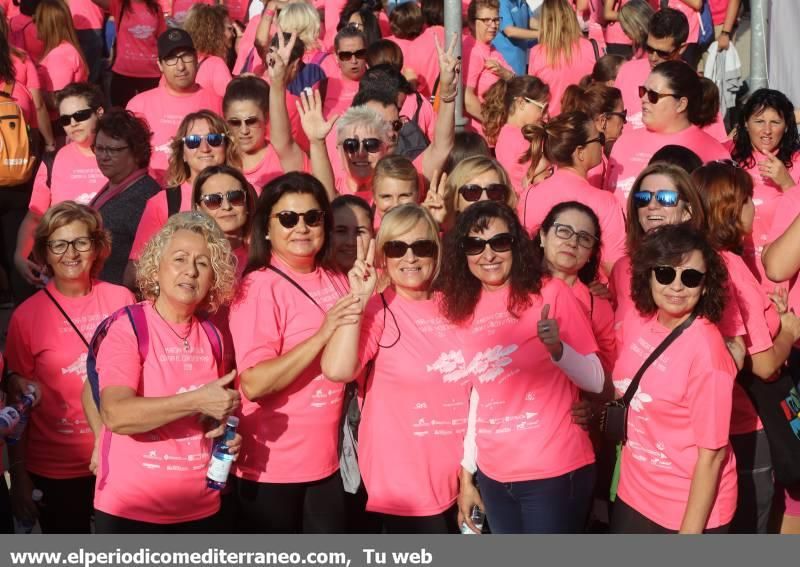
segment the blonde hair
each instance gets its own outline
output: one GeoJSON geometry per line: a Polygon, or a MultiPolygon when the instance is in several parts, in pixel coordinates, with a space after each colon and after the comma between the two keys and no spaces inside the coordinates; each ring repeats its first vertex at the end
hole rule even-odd
{"type": "Polygon", "coordinates": [[[582,36],[575,12],[566,0],[544,0],[542,5],[539,42],[543,47],[547,56],[548,65],[555,66],[562,62],[568,63],[572,62],[573,50],[582,36]]]}
{"type": "Polygon", "coordinates": [[[183,139],[187,134],[192,124],[197,121],[207,121],[210,133],[224,134],[225,138],[225,164],[240,168],[241,161],[235,139],[228,131],[225,121],[217,114],[209,110],[201,110],[189,114],[183,119],[170,143],[170,155],[166,174],[167,186],[172,187],[180,186],[183,182],[188,180],[191,176],[190,168],[184,158],[184,146],[183,139]]]}
{"type": "Polygon", "coordinates": [[[219,307],[228,303],[233,297],[235,290],[237,258],[232,254],[229,242],[214,220],[204,213],[196,211],[178,213],[169,218],[166,224],[146,245],[137,267],[136,281],[142,296],[151,302],[155,301],[160,292],[158,274],[164,251],[172,238],[179,230],[186,230],[201,235],[207,243],[210,253],[210,260],[213,273],[213,282],[208,294],[202,301],[200,307],[210,312],[215,312],[219,307]]]}
{"type": "Polygon", "coordinates": [[[457,213],[458,197],[458,190],[461,186],[471,183],[474,178],[490,171],[496,172],[501,182],[508,187],[508,194],[505,204],[516,210],[517,196],[511,185],[507,172],[499,162],[489,157],[483,156],[473,156],[463,160],[453,168],[452,172],[448,175],[445,185],[445,193],[444,200],[449,213],[457,213]]]}
{"type": "Polygon", "coordinates": [[[278,27],[285,33],[297,33],[298,38],[304,43],[307,50],[317,44],[319,39],[321,24],[319,13],[311,6],[305,2],[295,2],[288,5],[279,12],[278,19],[278,27]]]}
{"type": "Polygon", "coordinates": [[[413,183],[418,195],[419,193],[419,176],[417,171],[412,162],[406,157],[396,154],[390,154],[381,158],[376,164],[373,176],[372,187],[373,185],[373,195],[376,191],[377,185],[380,179],[389,178],[413,183]]]}
{"type": "Polygon", "coordinates": [[[220,5],[210,5],[200,3],[192,5],[182,27],[190,34],[197,53],[219,56],[223,59],[227,58],[227,47],[222,40],[225,34],[226,21],[229,17],[227,7],[220,5]]]}
{"type": "Polygon", "coordinates": [[[442,260],[442,244],[439,232],[439,227],[427,209],[413,203],[409,203],[395,206],[382,218],[380,227],[376,236],[376,257],[377,265],[385,267],[385,258],[383,252],[383,248],[386,243],[398,238],[414,229],[419,222],[423,222],[427,229],[427,237],[437,245],[436,264],[431,282],[435,281],[438,276],[442,260]]]}
{"type": "Polygon", "coordinates": [[[48,53],[64,42],[70,43],[77,51],[82,63],[86,65],[73,23],[72,17],[68,4],[62,0],[41,0],[36,8],[34,16],[37,33],[44,45],[44,55],[48,53]]]}

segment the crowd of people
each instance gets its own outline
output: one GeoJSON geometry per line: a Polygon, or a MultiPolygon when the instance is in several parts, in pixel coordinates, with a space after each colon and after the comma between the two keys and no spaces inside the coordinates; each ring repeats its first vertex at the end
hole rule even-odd
{"type": "Polygon", "coordinates": [[[464,33],[445,35],[443,0],[347,1],[0,0],[0,77],[30,128],[38,168],[28,180],[0,188],[3,266],[15,305],[5,339],[2,408],[33,398],[20,427],[5,429],[9,485],[0,481],[0,532],[37,520],[43,533],[679,533],[800,533],[800,360],[799,339],[800,142],[793,103],[778,90],[760,89],[723,117],[718,87],[696,70],[712,35],[720,52],[730,48],[740,0],[544,0],[535,12],[522,0],[472,0],[463,3],[464,33]],[[224,450],[236,460],[223,490],[206,483],[209,462],[232,415],[240,420],[224,450]],[[457,125],[457,98],[462,95],[466,125],[457,125]]]}

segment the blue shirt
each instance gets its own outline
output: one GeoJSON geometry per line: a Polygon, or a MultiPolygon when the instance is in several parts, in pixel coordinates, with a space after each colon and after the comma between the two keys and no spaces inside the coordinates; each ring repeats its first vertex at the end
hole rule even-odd
{"type": "Polygon", "coordinates": [[[498,33],[493,41],[493,45],[502,55],[517,76],[526,74],[529,47],[535,44],[535,40],[511,39],[504,34],[503,30],[509,26],[529,29],[531,13],[526,0],[500,0],[500,8],[499,12],[500,22],[498,33]]]}

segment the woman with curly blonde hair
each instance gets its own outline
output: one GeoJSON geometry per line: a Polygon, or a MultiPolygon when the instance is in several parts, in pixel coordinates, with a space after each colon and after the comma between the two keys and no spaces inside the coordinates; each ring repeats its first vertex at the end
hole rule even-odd
{"type": "MultiPolygon", "coordinates": [[[[96,351],[96,367],[99,378],[100,414],[103,425],[98,437],[99,452],[95,501],[96,533],[217,533],[224,529],[219,517],[220,493],[208,487],[205,478],[214,439],[223,433],[226,421],[239,406],[239,393],[230,387],[237,373],[225,373],[221,343],[216,328],[199,313],[214,310],[229,301],[234,291],[235,269],[228,240],[211,217],[197,212],[178,213],[146,244],[136,278],[145,301],[127,308],[140,316],[116,317],[108,326],[106,336],[96,351]],[[147,333],[147,349],[140,349],[144,327],[147,333]]],[[[237,453],[241,437],[228,443],[231,452],[237,453]]]]}
{"type": "Polygon", "coordinates": [[[204,88],[211,90],[221,97],[224,96],[226,88],[232,77],[229,66],[233,49],[235,34],[227,9],[221,5],[210,5],[199,3],[191,7],[183,27],[190,35],[197,51],[198,66],[196,82],[204,88]]]}

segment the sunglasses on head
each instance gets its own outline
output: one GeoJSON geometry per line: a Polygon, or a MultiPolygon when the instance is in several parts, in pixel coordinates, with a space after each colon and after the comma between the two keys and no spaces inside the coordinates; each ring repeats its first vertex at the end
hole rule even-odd
{"type": "Polygon", "coordinates": [[[357,138],[347,138],[342,143],[343,150],[349,154],[358,154],[361,148],[368,153],[374,153],[379,152],[383,144],[381,140],[377,138],[365,138],[361,140],[357,138]]]}
{"type": "Polygon", "coordinates": [[[646,95],[648,101],[652,104],[656,104],[663,98],[667,97],[680,98],[679,96],[673,93],[659,93],[655,91],[644,86],[638,86],[639,99],[644,98],[646,95]]]}
{"type": "Polygon", "coordinates": [[[91,108],[87,108],[75,112],[71,114],[60,115],[58,119],[58,123],[63,127],[71,125],[73,118],[76,123],[84,122],[90,118],[95,113],[95,109],[91,108]]]}
{"type": "Polygon", "coordinates": [[[188,135],[183,138],[183,142],[186,148],[191,149],[195,149],[199,148],[204,138],[210,147],[218,147],[222,145],[225,140],[225,135],[217,133],[210,133],[205,135],[188,135]]]}
{"type": "Polygon", "coordinates": [[[633,197],[636,208],[642,208],[648,206],[654,197],[659,205],[663,207],[673,207],[677,206],[680,199],[679,191],[673,190],[658,190],[654,192],[641,190],[634,192],[633,197]]]}
{"type": "Polygon", "coordinates": [[[220,208],[226,199],[231,206],[243,206],[246,201],[246,194],[244,190],[240,189],[231,190],[226,193],[214,193],[203,195],[199,200],[208,210],[215,210],[220,208]]]}
{"type": "Polygon", "coordinates": [[[410,248],[414,256],[422,258],[433,258],[439,249],[434,241],[425,239],[427,240],[418,240],[410,244],[403,241],[399,241],[395,240],[386,242],[383,247],[383,252],[386,257],[395,259],[404,257],[410,248]]]}
{"type": "Polygon", "coordinates": [[[498,183],[490,184],[485,187],[475,184],[467,184],[462,186],[458,189],[458,193],[468,202],[475,202],[480,200],[483,193],[485,192],[489,200],[496,201],[505,201],[509,188],[504,184],[498,183]]]}
{"type": "Polygon", "coordinates": [[[243,124],[249,127],[253,127],[258,123],[259,119],[254,116],[242,119],[240,118],[231,118],[227,119],[227,123],[232,127],[236,128],[240,128],[243,124]]]}
{"type": "Polygon", "coordinates": [[[298,224],[301,217],[302,217],[307,227],[317,227],[321,225],[324,219],[324,211],[317,209],[311,209],[303,213],[300,213],[292,211],[284,211],[271,215],[272,218],[277,218],[279,222],[283,227],[288,229],[293,228],[298,224]]]}
{"type": "MultiPolygon", "coordinates": [[[[669,285],[673,283],[677,275],[677,269],[671,266],[657,266],[652,268],[653,273],[657,282],[662,285],[669,285]]],[[[696,288],[700,286],[705,275],[704,273],[690,268],[681,270],[680,278],[683,285],[688,288],[696,288]]]]}
{"type": "Polygon", "coordinates": [[[471,256],[478,255],[484,252],[487,243],[493,251],[498,253],[510,251],[514,241],[514,237],[509,233],[499,233],[489,239],[484,239],[476,237],[466,237],[462,243],[462,247],[466,255],[471,256]]]}
{"type": "Polygon", "coordinates": [[[361,60],[366,59],[367,53],[367,49],[361,49],[354,51],[341,51],[337,52],[337,56],[341,62],[345,62],[349,61],[354,58],[361,60]]]}

